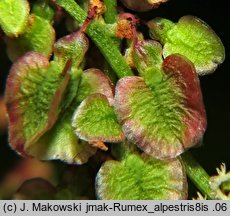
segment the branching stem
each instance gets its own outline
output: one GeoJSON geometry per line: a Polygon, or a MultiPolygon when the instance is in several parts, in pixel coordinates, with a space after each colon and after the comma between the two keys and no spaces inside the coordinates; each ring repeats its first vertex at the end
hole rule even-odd
{"type": "MultiPolygon", "coordinates": [[[[86,32],[88,36],[92,39],[106,59],[119,78],[121,78],[125,76],[130,76],[134,74],[126,63],[118,48],[114,43],[112,38],[110,37],[108,28],[106,28],[106,24],[103,23],[97,20],[95,20],[87,27],[86,32]]],[[[62,7],[77,21],[82,25],[87,17],[87,13],[73,0],[56,0],[56,3],[62,7]]]]}

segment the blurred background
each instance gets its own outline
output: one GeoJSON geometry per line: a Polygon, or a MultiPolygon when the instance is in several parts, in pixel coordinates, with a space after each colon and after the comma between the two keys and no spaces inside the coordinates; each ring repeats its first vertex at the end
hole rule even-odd
{"type": "MultiPolygon", "coordinates": [[[[229,171],[230,169],[230,81],[229,77],[230,69],[230,61],[229,56],[230,52],[230,48],[229,13],[229,8],[227,5],[227,1],[197,0],[169,0],[169,2],[150,12],[136,14],[141,18],[146,21],[158,16],[168,18],[175,22],[181,17],[185,15],[193,15],[200,18],[209,24],[221,39],[226,49],[226,58],[224,63],[219,67],[215,73],[207,76],[201,77],[200,78],[204,101],[207,113],[208,123],[208,127],[203,140],[203,145],[193,149],[191,151],[195,157],[210,175],[216,174],[215,168],[219,166],[223,162],[225,162],[229,171]]],[[[3,36],[0,33],[0,186],[7,173],[8,173],[23,160],[8,146],[7,123],[5,109],[3,99],[5,84],[11,63],[6,54],[3,36]]],[[[65,34],[59,28],[57,36],[65,34]]],[[[144,32],[148,32],[146,27],[141,27],[144,32]]]]}

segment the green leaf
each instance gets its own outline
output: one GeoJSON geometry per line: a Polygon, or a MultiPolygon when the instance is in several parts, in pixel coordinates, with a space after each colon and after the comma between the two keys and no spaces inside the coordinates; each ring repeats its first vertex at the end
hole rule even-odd
{"type": "Polygon", "coordinates": [[[141,77],[127,77],[120,80],[116,86],[115,105],[119,120],[122,126],[127,139],[136,144],[141,149],[148,154],[159,159],[170,158],[174,158],[190,147],[197,144],[204,134],[206,127],[206,116],[198,77],[192,63],[187,59],[179,55],[171,55],[165,59],[162,66],[162,70],[150,71],[153,76],[152,81],[156,76],[157,82],[147,82],[141,77]]]}
{"type": "Polygon", "coordinates": [[[181,160],[177,159],[167,161],[157,160],[144,154],[129,154],[125,159],[120,162],[112,160],[111,161],[107,161],[103,164],[98,173],[96,179],[96,194],[99,199],[108,200],[170,200],[187,199],[187,184],[186,175],[181,160]]]}
{"type": "Polygon", "coordinates": [[[203,21],[196,17],[190,16],[184,16],[179,20],[177,24],[167,25],[163,25],[165,21],[161,21],[160,19],[150,21],[149,24],[152,34],[158,34],[159,38],[164,44],[163,54],[165,58],[166,57],[171,54],[176,53],[182,54],[191,60],[194,64],[198,74],[203,75],[211,73],[215,71],[218,65],[224,61],[225,57],[225,50],[223,45],[220,39],[212,29],[203,21]],[[159,35],[159,26],[161,27],[160,30],[161,33],[159,35]],[[162,40],[161,39],[161,34],[163,36],[162,40]]]}
{"type": "Polygon", "coordinates": [[[40,17],[33,14],[31,16],[30,14],[28,21],[28,25],[22,35],[15,39],[8,38],[7,41],[7,51],[9,58],[13,61],[24,54],[29,51],[33,51],[38,52],[42,54],[48,58],[51,56],[53,50],[53,46],[55,42],[55,31],[51,24],[46,20],[40,17]]]}
{"type": "Polygon", "coordinates": [[[48,59],[40,54],[33,52],[29,52],[14,63],[12,67],[7,81],[5,95],[7,109],[9,117],[9,140],[12,147],[20,153],[24,154],[24,151],[48,130],[53,126],[57,119],[60,112],[60,104],[64,93],[70,78],[70,74],[68,71],[69,64],[64,69],[57,64],[53,63],[49,63],[48,59]]]}
{"type": "Polygon", "coordinates": [[[14,37],[18,37],[25,29],[29,15],[29,10],[30,10],[28,1],[26,0],[1,0],[0,3],[0,25],[7,36],[14,37]]]}
{"type": "Polygon", "coordinates": [[[80,105],[76,111],[73,118],[72,125],[75,129],[76,134],[82,139],[87,141],[94,142],[100,141],[105,142],[120,142],[125,139],[121,128],[117,120],[117,118],[113,109],[110,105],[105,95],[99,94],[92,94],[85,99],[80,105]]]}

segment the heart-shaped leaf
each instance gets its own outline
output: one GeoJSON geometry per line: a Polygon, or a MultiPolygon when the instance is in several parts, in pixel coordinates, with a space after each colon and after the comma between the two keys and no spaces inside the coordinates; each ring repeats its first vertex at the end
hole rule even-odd
{"type": "Polygon", "coordinates": [[[96,191],[98,199],[109,200],[171,200],[186,199],[187,195],[187,182],[184,167],[179,159],[175,159],[168,161],[157,160],[144,154],[129,154],[125,159],[120,162],[112,160],[111,161],[107,161],[103,164],[98,173],[96,179],[96,191]]]}
{"type": "Polygon", "coordinates": [[[225,58],[225,50],[223,45],[220,39],[212,29],[203,21],[196,17],[190,16],[183,16],[176,25],[165,19],[158,18],[149,22],[148,25],[150,28],[150,33],[158,39],[164,44],[163,54],[165,58],[166,57],[171,54],[176,53],[182,54],[191,60],[194,64],[198,74],[203,75],[214,72],[219,64],[223,62],[225,58]]]}
{"type": "Polygon", "coordinates": [[[35,52],[29,52],[14,63],[11,69],[7,82],[5,94],[6,104],[9,117],[9,136],[11,146],[21,153],[30,145],[37,141],[39,137],[52,127],[56,121],[60,112],[59,106],[70,78],[70,74],[68,71],[69,65],[64,69],[57,64],[51,63],[50,65],[47,58],[35,52]]]}
{"type": "Polygon", "coordinates": [[[122,3],[128,8],[135,11],[141,12],[148,11],[152,9],[156,8],[161,4],[167,2],[167,0],[121,0],[122,3]]]}
{"type": "Polygon", "coordinates": [[[28,23],[27,27],[26,27],[24,32],[22,35],[15,39],[8,38],[7,41],[7,51],[9,58],[13,61],[24,54],[29,51],[33,51],[38,52],[49,58],[52,53],[55,40],[55,31],[51,24],[46,20],[40,17],[33,14],[29,16],[28,23]]]}
{"type": "Polygon", "coordinates": [[[94,142],[100,141],[105,142],[120,142],[125,139],[121,128],[117,120],[116,114],[113,109],[110,105],[106,96],[101,94],[92,94],[85,99],[80,105],[76,111],[74,115],[72,124],[75,129],[76,134],[82,139],[87,141],[94,142]]]}
{"type": "Polygon", "coordinates": [[[18,35],[22,33],[26,27],[29,14],[29,10],[30,10],[28,1],[26,0],[1,0],[0,3],[0,25],[7,36],[14,37],[18,37],[18,35]]]}
{"type": "Polygon", "coordinates": [[[115,101],[115,107],[124,132],[127,138],[148,154],[160,159],[167,158],[173,158],[182,153],[186,149],[196,144],[202,137],[206,128],[206,116],[204,107],[198,78],[193,65],[189,60],[179,55],[171,55],[165,59],[161,70],[151,73],[157,78],[158,82],[148,83],[141,77],[125,77],[119,81],[116,88],[115,101]]]}

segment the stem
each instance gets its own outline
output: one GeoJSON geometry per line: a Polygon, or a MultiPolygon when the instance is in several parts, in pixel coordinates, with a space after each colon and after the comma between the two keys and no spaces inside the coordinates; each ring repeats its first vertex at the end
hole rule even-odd
{"type": "Polygon", "coordinates": [[[76,19],[76,22],[77,20],[79,24],[83,24],[85,20],[87,17],[87,13],[73,0],[56,0],[55,2],[61,7],[63,7],[72,17],[76,19]]]}
{"type": "Polygon", "coordinates": [[[105,22],[111,24],[115,23],[117,20],[117,0],[105,0],[103,1],[106,8],[106,11],[104,15],[105,22]]]}
{"type": "MultiPolygon", "coordinates": [[[[105,0],[103,1],[106,9],[104,15],[104,19],[107,24],[113,24],[117,22],[117,0],[105,0]]],[[[116,74],[106,60],[104,68],[105,73],[109,76],[109,77],[114,84],[117,82],[117,78],[116,74]]],[[[122,42],[117,38],[112,38],[114,42],[114,43],[118,48],[119,50],[120,46],[120,42],[122,42]]]]}
{"type": "MultiPolygon", "coordinates": [[[[116,73],[119,78],[121,78],[125,76],[131,76],[134,74],[126,63],[118,48],[114,43],[111,37],[110,36],[106,25],[99,21],[94,21],[87,27],[86,32],[91,39],[92,39],[112,68],[116,73]]],[[[83,23],[87,17],[87,13],[73,0],[56,0],[57,4],[64,8],[67,12],[81,24],[83,24],[83,23]]]]}
{"type": "Polygon", "coordinates": [[[191,153],[187,152],[185,152],[182,156],[183,162],[185,166],[187,174],[192,181],[195,185],[203,194],[207,196],[208,199],[213,199],[213,200],[217,199],[217,195],[216,194],[211,188],[209,182],[210,178],[208,174],[207,173],[194,158],[191,153]]]}

